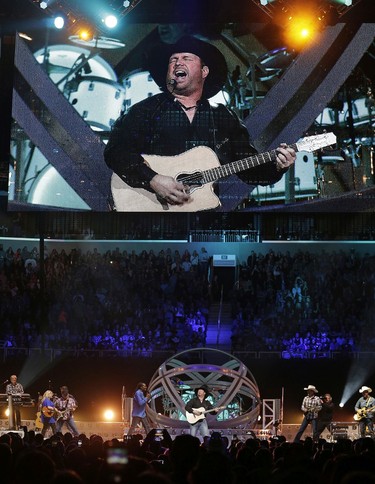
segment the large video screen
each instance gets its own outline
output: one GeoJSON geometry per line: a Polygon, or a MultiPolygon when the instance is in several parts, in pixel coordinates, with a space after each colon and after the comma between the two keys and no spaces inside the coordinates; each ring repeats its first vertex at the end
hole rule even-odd
{"type": "MultiPolygon", "coordinates": [[[[150,8],[151,1],[119,2],[120,24],[112,30],[104,26],[102,15],[96,26],[92,16],[79,11],[79,1],[55,2],[59,9],[46,8],[47,23],[20,26],[16,38],[15,66],[9,176],[8,210],[54,210],[138,212],[259,211],[281,210],[322,211],[372,210],[375,206],[375,198],[372,193],[375,182],[374,149],[375,106],[373,90],[374,74],[374,24],[360,25],[348,32],[348,24],[340,21],[340,17],[315,31],[314,41],[302,43],[287,36],[277,11],[249,2],[237,2],[248,7],[248,16],[240,8],[231,10],[221,2],[209,21],[207,11],[186,16],[185,21],[168,10],[150,8]],[[162,53],[187,36],[215,47],[224,57],[227,69],[220,85],[210,90],[207,126],[198,123],[201,105],[181,107],[187,121],[182,125],[180,119],[170,115],[168,131],[158,113],[164,107],[155,104],[155,114],[141,120],[132,113],[133,107],[165,92],[174,95],[174,89],[152,76],[150,64],[167,74],[168,66],[162,53]],[[140,152],[146,166],[144,183],[137,179],[133,185],[131,175],[125,179],[109,165],[104,153],[116,121],[120,116],[129,120],[121,133],[121,144],[128,135],[133,140],[125,143],[124,163],[130,163],[129,151],[136,150],[141,138],[167,147],[165,157],[160,146],[156,154],[140,152]],[[246,175],[260,164],[274,164],[274,150],[283,142],[296,145],[297,157],[294,165],[280,177],[266,179],[246,175]],[[216,140],[215,133],[220,135],[218,105],[223,105],[233,118],[244,125],[256,153],[232,159],[237,133],[227,126],[228,138],[216,140]],[[189,202],[178,206],[160,198],[150,184],[150,170],[189,186],[189,202]],[[179,146],[168,146],[170,132],[174,145],[179,135],[189,137],[186,152],[179,146]],[[69,24],[59,30],[50,23],[59,11],[69,24]],[[205,128],[213,137],[207,140],[198,130],[205,128]],[[221,144],[231,144],[222,157],[221,144]],[[86,38],[81,34],[85,26],[89,30],[86,38]]],[[[212,66],[207,78],[218,70],[211,58],[212,66]]],[[[185,66],[175,76],[186,77],[185,66]]],[[[101,2],[90,2],[97,7],[101,2]]]]}

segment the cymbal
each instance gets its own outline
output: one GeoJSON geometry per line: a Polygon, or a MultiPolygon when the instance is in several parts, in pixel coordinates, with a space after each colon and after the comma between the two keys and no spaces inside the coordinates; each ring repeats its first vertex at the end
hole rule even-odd
{"type": "Polygon", "coordinates": [[[284,47],[275,49],[264,54],[258,57],[257,61],[264,66],[269,69],[284,69],[289,66],[294,56],[294,52],[290,52],[284,47]]]}
{"type": "Polygon", "coordinates": [[[258,57],[255,62],[249,68],[246,75],[248,78],[252,78],[252,71],[254,68],[255,79],[262,82],[270,80],[275,77],[280,75],[290,64],[293,58],[294,54],[290,52],[284,47],[282,47],[265,53],[258,57]]]}
{"type": "Polygon", "coordinates": [[[89,47],[93,47],[101,49],[114,49],[124,47],[125,43],[122,42],[117,39],[105,37],[99,36],[101,37],[95,37],[89,40],[85,40],[81,39],[78,35],[69,36],[69,40],[74,43],[82,46],[89,47]]]}

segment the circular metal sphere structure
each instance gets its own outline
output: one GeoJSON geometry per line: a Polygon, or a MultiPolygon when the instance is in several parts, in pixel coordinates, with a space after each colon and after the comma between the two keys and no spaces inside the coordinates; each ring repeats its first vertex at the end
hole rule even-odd
{"type": "Polygon", "coordinates": [[[211,429],[248,428],[254,428],[260,412],[260,396],[258,386],[250,370],[239,360],[228,353],[219,350],[207,348],[195,348],[178,353],[160,365],[148,385],[148,389],[152,397],[147,413],[150,420],[160,427],[185,428],[189,426],[185,414],[185,406],[188,401],[195,396],[195,391],[204,384],[209,390],[208,398],[214,407],[225,407],[216,415],[205,414],[211,429]]]}

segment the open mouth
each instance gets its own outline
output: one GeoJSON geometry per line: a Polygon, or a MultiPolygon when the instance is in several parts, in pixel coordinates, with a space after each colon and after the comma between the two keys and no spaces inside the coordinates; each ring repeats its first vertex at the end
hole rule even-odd
{"type": "Polygon", "coordinates": [[[174,72],[176,73],[175,74],[176,78],[184,78],[188,75],[187,74],[185,71],[181,70],[178,70],[174,72]]]}

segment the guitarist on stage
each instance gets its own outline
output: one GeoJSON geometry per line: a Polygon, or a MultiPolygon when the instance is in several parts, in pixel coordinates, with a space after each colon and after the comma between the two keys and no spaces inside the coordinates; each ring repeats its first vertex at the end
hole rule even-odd
{"type": "MultiPolygon", "coordinates": [[[[181,37],[177,43],[158,46],[149,54],[146,68],[163,92],[147,98],[135,104],[115,122],[104,152],[105,162],[121,180],[136,193],[146,191],[148,198],[150,191],[163,206],[192,204],[189,185],[175,179],[176,174],[162,167],[152,169],[145,161],[145,155],[158,155],[164,158],[180,155],[196,147],[203,146],[212,148],[221,166],[256,154],[255,148],[251,145],[247,129],[235,113],[222,103],[214,104],[208,100],[221,91],[227,79],[228,70],[225,57],[214,45],[192,36],[181,37]]],[[[257,185],[269,185],[277,182],[294,162],[296,158],[295,150],[283,144],[279,145],[276,159],[247,169],[237,176],[250,185],[247,194],[257,185]]],[[[230,198],[234,195],[229,193],[228,185],[220,185],[219,192],[222,210],[229,211],[236,207],[231,207],[230,198]]],[[[200,160],[199,166],[187,166],[183,169],[188,172],[203,169],[205,160],[200,160]]],[[[137,211],[144,211],[144,206],[141,202],[137,211]]],[[[128,211],[125,203],[124,208],[116,207],[117,210],[128,211]]]]}
{"type": "Polygon", "coordinates": [[[355,406],[355,410],[357,413],[357,419],[359,419],[359,432],[361,438],[365,438],[366,434],[366,427],[369,433],[373,438],[374,434],[374,428],[373,426],[375,410],[375,398],[369,395],[372,391],[371,387],[366,386],[362,386],[359,390],[361,396],[358,400],[355,406]]]}
{"type": "Polygon", "coordinates": [[[185,411],[192,414],[196,417],[196,423],[190,424],[190,434],[193,436],[197,436],[198,431],[203,438],[210,435],[207,421],[205,417],[205,413],[203,413],[202,409],[206,410],[213,410],[209,413],[218,413],[218,411],[215,411],[213,405],[206,399],[209,395],[209,391],[206,385],[200,385],[195,391],[196,397],[192,398],[185,406],[185,411]]]}
{"type": "Polygon", "coordinates": [[[77,401],[73,395],[69,393],[68,387],[64,385],[65,386],[60,387],[61,396],[55,399],[55,406],[59,416],[58,417],[56,425],[57,432],[61,432],[63,426],[66,426],[69,432],[73,434],[76,438],[79,434],[74,418],[74,413],[78,406],[77,401]]]}
{"type": "Polygon", "coordinates": [[[294,439],[294,443],[299,443],[304,432],[309,425],[311,425],[313,436],[314,443],[318,441],[318,415],[322,408],[322,402],[319,396],[317,396],[318,391],[314,385],[309,385],[304,389],[307,393],[302,402],[301,409],[304,416],[302,422],[298,431],[294,439]]]}
{"type": "Polygon", "coordinates": [[[51,428],[52,434],[56,434],[56,421],[54,416],[55,414],[55,405],[52,400],[53,396],[53,392],[51,390],[47,390],[43,395],[42,399],[41,408],[41,420],[43,425],[41,433],[44,437],[48,429],[51,428]]]}

